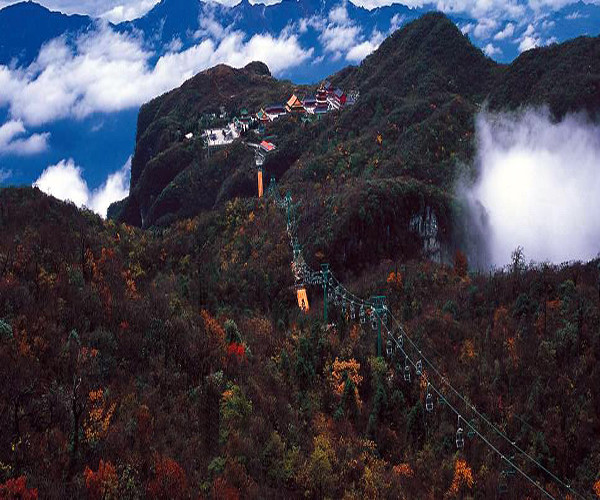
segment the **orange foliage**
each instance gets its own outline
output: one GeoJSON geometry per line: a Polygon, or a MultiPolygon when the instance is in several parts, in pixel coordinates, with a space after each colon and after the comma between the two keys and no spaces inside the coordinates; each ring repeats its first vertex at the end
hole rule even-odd
{"type": "Polygon", "coordinates": [[[225,332],[222,326],[218,322],[218,321],[211,316],[206,310],[201,310],[201,316],[204,322],[205,327],[207,332],[211,338],[219,343],[225,343],[225,332]]]}
{"type": "Polygon", "coordinates": [[[102,388],[95,391],[91,391],[88,396],[89,403],[91,408],[88,417],[84,423],[84,431],[87,441],[91,443],[96,443],[106,436],[116,406],[115,402],[108,406],[104,398],[104,394],[102,388]]]}
{"type": "Polygon", "coordinates": [[[462,459],[458,459],[455,464],[455,469],[454,478],[452,483],[446,495],[452,496],[456,496],[459,492],[462,487],[466,486],[470,489],[473,487],[474,481],[471,468],[467,465],[466,461],[462,459]]]}
{"type": "Polygon", "coordinates": [[[397,274],[396,272],[392,272],[388,275],[387,282],[392,288],[399,292],[402,290],[403,282],[402,275],[398,270],[397,274]]]}
{"type": "Polygon", "coordinates": [[[468,339],[466,340],[465,340],[462,346],[461,353],[461,359],[464,361],[468,359],[472,359],[476,357],[476,353],[474,347],[473,341],[469,339],[468,339]]]}
{"type": "Polygon", "coordinates": [[[350,380],[352,380],[357,390],[362,378],[359,374],[360,368],[360,364],[353,358],[347,361],[340,361],[337,356],[333,364],[332,383],[334,392],[339,396],[343,393],[344,389],[346,373],[350,380]]]}
{"type": "Polygon", "coordinates": [[[593,489],[597,497],[600,498],[600,479],[596,481],[593,487],[593,489]]]}
{"type": "Polygon", "coordinates": [[[516,342],[514,337],[509,337],[506,342],[508,353],[510,358],[514,365],[517,361],[516,342]]]}
{"type": "Polygon", "coordinates": [[[0,499],[3,500],[17,499],[22,500],[37,500],[38,496],[38,492],[37,489],[27,489],[26,484],[26,476],[20,476],[20,477],[7,480],[6,482],[0,485],[0,499]]]}
{"type": "Polygon", "coordinates": [[[413,470],[408,463],[403,463],[393,467],[392,472],[393,470],[393,473],[400,477],[411,478],[415,475],[414,474],[413,470]]]}
{"type": "Polygon", "coordinates": [[[105,462],[100,460],[97,472],[94,472],[87,466],[84,472],[85,483],[88,493],[89,500],[105,500],[117,498],[118,488],[118,477],[114,465],[109,461],[105,462]]]}
{"type": "Polygon", "coordinates": [[[154,476],[148,485],[148,497],[152,499],[163,500],[171,499],[176,500],[188,498],[188,491],[187,478],[185,473],[179,464],[175,460],[157,455],[156,454],[154,468],[154,476]]]}

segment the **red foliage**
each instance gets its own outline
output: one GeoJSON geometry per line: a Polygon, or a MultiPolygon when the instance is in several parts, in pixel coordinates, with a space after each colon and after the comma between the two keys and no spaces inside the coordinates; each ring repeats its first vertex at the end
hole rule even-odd
{"type": "Polygon", "coordinates": [[[88,493],[88,498],[91,500],[104,500],[108,498],[116,498],[118,486],[118,477],[114,465],[109,461],[105,462],[100,459],[98,471],[94,472],[87,466],[84,472],[85,483],[88,493]]]}
{"type": "Polygon", "coordinates": [[[227,354],[230,359],[235,359],[238,363],[242,363],[245,359],[245,346],[242,344],[234,343],[229,344],[227,350],[227,354]]]}
{"type": "Polygon", "coordinates": [[[155,462],[154,466],[155,470],[154,478],[148,483],[148,497],[152,499],[163,500],[177,500],[189,498],[188,487],[186,474],[179,464],[174,460],[167,457],[161,457],[157,455],[155,458],[155,462]]]}
{"type": "Polygon", "coordinates": [[[216,500],[239,500],[240,494],[238,490],[234,487],[227,483],[226,479],[222,477],[219,477],[214,480],[213,485],[213,493],[212,497],[216,500]]]}
{"type": "Polygon", "coordinates": [[[7,480],[6,482],[0,485],[0,500],[37,500],[38,496],[38,492],[37,489],[27,489],[26,484],[26,476],[20,476],[20,477],[7,480]]]}

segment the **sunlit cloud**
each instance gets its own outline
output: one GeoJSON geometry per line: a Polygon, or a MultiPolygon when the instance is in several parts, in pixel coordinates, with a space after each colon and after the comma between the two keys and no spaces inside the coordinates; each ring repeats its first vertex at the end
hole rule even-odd
{"type": "Polygon", "coordinates": [[[35,134],[28,135],[22,121],[16,120],[12,120],[0,125],[0,155],[7,154],[11,154],[19,156],[24,156],[37,154],[46,151],[48,148],[49,133],[35,134]]]}
{"type": "Polygon", "coordinates": [[[8,106],[11,116],[27,125],[41,125],[58,119],[70,117],[81,119],[95,112],[112,112],[134,107],[178,86],[201,70],[223,63],[236,67],[241,67],[254,60],[264,61],[275,75],[301,64],[312,56],[313,48],[303,48],[295,34],[286,31],[277,36],[269,34],[257,34],[249,38],[240,31],[227,32],[221,39],[207,38],[186,50],[166,53],[152,66],[151,59],[154,54],[145,48],[143,40],[133,35],[116,32],[104,23],[92,31],[77,38],[73,46],[63,38],[53,40],[44,46],[36,59],[29,67],[14,69],[0,65],[0,106],[8,106]]]}
{"type": "Polygon", "coordinates": [[[131,157],[122,168],[108,176],[105,182],[98,189],[90,190],[83,176],[83,169],[75,164],[74,159],[62,160],[56,164],[47,167],[33,185],[46,193],[64,201],[70,201],[80,207],[87,207],[105,218],[110,204],[128,196],[130,179],[131,157]]]}
{"type": "Polygon", "coordinates": [[[473,208],[479,202],[486,210],[488,223],[487,237],[491,263],[501,267],[509,262],[512,251],[518,246],[523,247],[527,257],[538,262],[548,261],[558,263],[570,260],[588,260],[594,258],[600,250],[600,126],[592,123],[582,116],[568,116],[558,123],[554,122],[546,111],[531,111],[502,114],[481,113],[477,119],[476,131],[478,182],[467,194],[473,208]]]}

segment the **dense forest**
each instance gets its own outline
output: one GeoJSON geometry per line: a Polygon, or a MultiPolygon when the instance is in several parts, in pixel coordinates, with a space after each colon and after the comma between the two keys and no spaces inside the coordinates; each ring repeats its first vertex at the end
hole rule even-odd
{"type": "Polygon", "coordinates": [[[113,208],[109,221],[29,188],[0,188],[0,498],[178,499],[295,498],[541,498],[543,489],[553,498],[600,498],[600,262],[528,265],[522,249],[515,249],[512,263],[504,269],[477,272],[470,265],[456,214],[461,211],[452,189],[458,173],[468,172],[473,153],[473,116],[486,97],[515,108],[531,100],[507,89],[528,79],[552,78],[552,68],[539,63],[547,57],[589,57],[562,87],[549,90],[546,99],[556,117],[571,109],[597,110],[597,94],[584,98],[579,90],[598,85],[598,39],[582,39],[522,55],[510,68],[498,67],[482,55],[443,15],[428,15],[393,35],[363,64],[334,76],[335,85],[360,88],[361,98],[354,107],[307,125],[284,119],[272,125],[278,148],[265,162],[266,175],[278,178],[280,193],[292,192],[303,254],[312,269],[326,263],[357,297],[386,296],[388,307],[421,352],[410,350],[412,357],[432,362],[406,381],[406,360],[394,351],[377,357],[377,332],[332,301],[324,322],[322,288],[308,287],[309,312],[298,307],[286,216],[269,195],[258,199],[251,154],[239,141],[207,158],[198,144],[179,139],[216,102],[207,79],[217,79],[224,95],[239,95],[231,106],[260,105],[298,87],[272,79],[263,64],[235,70],[221,66],[197,76],[181,88],[141,107],[130,197],[113,208]],[[446,255],[438,264],[424,257],[419,237],[408,230],[411,216],[428,208],[436,211],[446,255]],[[457,417],[451,408],[458,408],[464,421],[464,445],[457,447],[457,417]],[[440,392],[428,408],[429,380],[440,392]],[[181,98],[195,93],[194,106],[181,98]],[[502,439],[486,421],[513,441],[502,439]]]}

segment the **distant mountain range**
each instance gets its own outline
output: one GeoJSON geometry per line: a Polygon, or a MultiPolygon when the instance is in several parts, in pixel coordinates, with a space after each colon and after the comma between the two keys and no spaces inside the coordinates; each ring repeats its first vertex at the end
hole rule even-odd
{"type": "MultiPolygon", "coordinates": [[[[276,37],[286,30],[293,29],[302,46],[313,48],[312,57],[285,75],[297,82],[314,82],[349,64],[358,63],[389,34],[408,22],[435,8],[433,4],[418,9],[399,4],[367,10],[352,3],[335,0],[285,0],[275,5],[251,4],[245,0],[232,7],[192,0],[163,0],[141,18],[111,26],[116,30],[143,36],[146,46],[153,50],[156,59],[167,52],[185,50],[208,38],[214,39],[236,30],[248,37],[266,33],[276,37]],[[341,6],[345,9],[335,12],[336,8],[341,6]]],[[[473,19],[460,14],[449,16],[473,43],[498,62],[510,62],[524,49],[561,41],[585,34],[592,36],[600,34],[600,6],[578,2],[528,22],[521,19],[506,19],[500,22],[488,19],[473,19]]],[[[53,12],[33,2],[23,2],[0,9],[0,65],[27,66],[34,60],[43,44],[59,36],[71,37],[90,28],[96,21],[90,17],[53,12]]]]}

